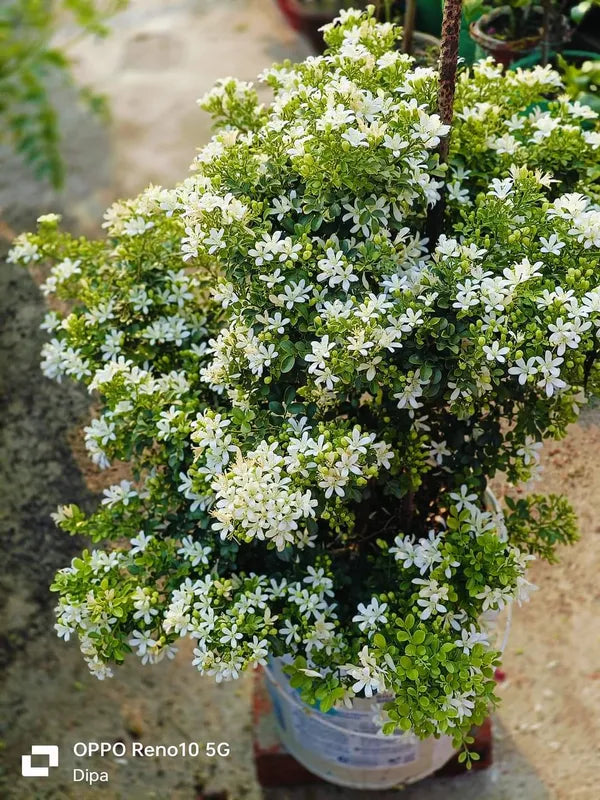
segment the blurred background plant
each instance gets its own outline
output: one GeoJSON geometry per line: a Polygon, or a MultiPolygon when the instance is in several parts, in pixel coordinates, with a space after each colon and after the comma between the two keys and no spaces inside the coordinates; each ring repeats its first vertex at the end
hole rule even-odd
{"type": "Polygon", "coordinates": [[[471,24],[471,35],[486,54],[490,54],[507,65],[514,59],[500,53],[508,48],[517,58],[530,52],[537,47],[541,47],[541,62],[546,63],[550,52],[561,48],[575,36],[584,21],[595,27],[591,12],[600,5],[600,0],[464,0],[463,11],[466,20],[471,24]],[[502,47],[501,43],[506,43],[506,47],[502,47]]]}
{"type": "MultiPolygon", "coordinates": [[[[106,36],[109,31],[107,23],[112,16],[127,5],[128,0],[1,0],[0,5],[0,142],[8,142],[18,152],[40,180],[47,180],[58,190],[64,182],[65,167],[60,148],[60,121],[53,98],[54,91],[61,86],[75,86],[71,62],[68,55],[69,48],[84,36],[106,36]],[[59,30],[63,41],[58,42],[59,30]]],[[[78,96],[95,114],[107,114],[107,106],[105,98],[84,87],[77,87],[78,96]]]]}
{"type": "Polygon", "coordinates": [[[589,106],[600,114],[600,61],[586,60],[580,66],[576,64],[567,62],[563,56],[557,54],[557,65],[562,73],[565,89],[571,98],[589,106]]]}

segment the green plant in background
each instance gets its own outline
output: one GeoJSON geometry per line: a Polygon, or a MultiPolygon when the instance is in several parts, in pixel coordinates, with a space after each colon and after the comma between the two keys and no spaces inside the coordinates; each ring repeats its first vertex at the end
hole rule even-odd
{"type": "Polygon", "coordinates": [[[522,39],[535,33],[541,24],[549,27],[551,37],[553,30],[558,31],[561,19],[569,18],[575,25],[579,25],[593,6],[598,5],[599,0],[585,0],[577,4],[570,0],[464,0],[463,7],[465,18],[470,22],[493,10],[502,8],[506,10],[506,14],[494,20],[494,34],[498,39],[513,40],[522,39]]]}
{"type": "Polygon", "coordinates": [[[588,105],[600,114],[600,60],[586,60],[579,66],[568,62],[559,54],[557,58],[557,64],[562,74],[566,92],[572,100],[588,105]]]}
{"type": "MultiPolygon", "coordinates": [[[[68,46],[84,35],[104,36],[108,33],[107,22],[114,13],[126,6],[128,0],[3,0],[0,4],[0,137],[9,141],[31,167],[38,178],[49,180],[55,188],[60,188],[64,179],[64,166],[60,150],[60,122],[53,100],[52,91],[61,84],[73,84],[70,62],[67,53],[68,46]],[[53,42],[59,30],[73,29],[72,39],[65,45],[58,48],[53,42]]],[[[78,95],[96,112],[106,112],[105,99],[81,87],[78,95]]]]}
{"type": "Polygon", "coordinates": [[[173,190],[151,187],[135,199],[117,203],[105,214],[106,237],[93,242],[61,232],[56,214],[40,217],[38,233],[19,236],[8,258],[23,264],[48,261],[53,266],[42,290],[72,304],[71,314],[48,313],[42,369],[49,378],[80,380],[99,396],[99,414],[84,431],[92,461],[104,468],[117,458],[131,462],[131,476],[108,488],[94,514],[67,504],[54,517],[65,532],[85,535],[96,544],[56,575],[58,635],[78,638],[90,670],[102,680],[133,650],[144,664],[170,657],[182,636],[196,640],[193,663],[200,672],[227,681],[272,656],[290,656],[293,687],[323,709],[386,690],[393,694],[382,731],[411,730],[420,737],[449,733],[457,746],[469,746],[469,731],[497,701],[493,674],[500,656],[485,627],[484,614],[528,598],[527,564],[536,555],[553,560],[555,547],[576,539],[573,511],[565,498],[535,495],[500,510],[486,505],[486,482],[500,470],[516,485],[535,476],[543,440],[562,437],[588,395],[599,395],[598,334],[600,327],[600,213],[587,196],[600,142],[594,113],[564,98],[559,75],[548,67],[506,73],[488,60],[463,73],[458,81],[448,165],[440,164],[438,146],[450,130],[437,115],[439,76],[398,51],[399,29],[356,12],[346,12],[325,31],[329,50],[300,64],[275,65],[261,76],[273,88],[273,102],[262,106],[252,85],[232,79],[221,81],[201,102],[218,124],[215,136],[195,157],[192,174],[173,190]],[[444,188],[448,195],[443,232],[435,244],[426,239],[429,214],[444,188]]]}

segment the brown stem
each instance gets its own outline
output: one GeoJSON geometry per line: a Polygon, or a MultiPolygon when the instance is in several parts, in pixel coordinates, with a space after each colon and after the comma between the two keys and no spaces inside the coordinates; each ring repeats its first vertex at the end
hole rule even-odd
{"type": "Polygon", "coordinates": [[[415,512],[415,494],[413,491],[409,491],[406,497],[406,502],[405,506],[406,510],[406,519],[405,524],[407,532],[412,533],[412,525],[415,512]]]}
{"type": "MultiPolygon", "coordinates": [[[[459,39],[462,17],[462,0],[445,0],[443,14],[439,68],[438,111],[443,124],[452,125],[457,68],[459,39]]],[[[427,228],[430,249],[435,246],[442,231],[446,198],[444,188],[442,188],[440,199],[430,211],[427,228]]],[[[441,140],[438,150],[440,164],[447,161],[451,132],[441,140]]]]}
{"type": "Polygon", "coordinates": [[[549,59],[549,43],[551,31],[551,0],[542,0],[543,14],[543,32],[541,44],[541,58],[542,66],[546,66],[549,59]]]}
{"type": "Polygon", "coordinates": [[[411,54],[413,49],[413,38],[417,5],[415,0],[406,0],[403,29],[403,38],[402,49],[404,53],[411,54]]]}

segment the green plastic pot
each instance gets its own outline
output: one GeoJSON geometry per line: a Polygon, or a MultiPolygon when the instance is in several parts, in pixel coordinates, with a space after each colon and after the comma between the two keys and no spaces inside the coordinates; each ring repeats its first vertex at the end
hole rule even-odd
{"type": "MultiPolygon", "coordinates": [[[[550,61],[554,55],[560,54],[568,61],[578,60],[585,61],[589,60],[594,61],[600,60],[600,53],[581,50],[572,50],[566,49],[558,51],[549,51],[548,58],[550,61]]],[[[514,70],[518,68],[530,68],[542,62],[541,50],[537,49],[535,51],[514,62],[510,65],[510,69],[514,70]]]]}
{"type": "Polygon", "coordinates": [[[419,30],[439,38],[441,33],[443,0],[418,0],[417,4],[416,19],[416,28],[419,30]]]}

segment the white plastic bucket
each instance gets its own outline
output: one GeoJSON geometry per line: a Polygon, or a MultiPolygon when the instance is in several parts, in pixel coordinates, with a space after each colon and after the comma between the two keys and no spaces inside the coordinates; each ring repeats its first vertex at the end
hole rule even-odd
{"type": "Polygon", "coordinates": [[[265,670],[268,690],[272,701],[279,735],[286,749],[311,772],[327,781],[343,786],[359,789],[385,789],[416,781],[429,775],[445,764],[455,754],[450,737],[431,738],[420,740],[410,732],[387,735],[380,733],[381,724],[378,720],[378,709],[393,696],[389,694],[380,694],[372,698],[355,698],[352,709],[333,709],[326,713],[305,704],[291,685],[282,668],[285,663],[284,659],[274,659],[265,670]]]}
{"type": "MultiPolygon", "coordinates": [[[[267,686],[273,705],[279,736],[286,749],[311,772],[329,782],[356,789],[386,789],[418,781],[439,770],[455,753],[450,736],[421,740],[409,731],[385,735],[380,732],[381,723],[378,719],[383,704],[394,698],[390,693],[379,694],[372,698],[354,698],[351,709],[336,708],[324,713],[300,700],[299,693],[290,686],[289,679],[282,670],[287,658],[272,659],[266,668],[267,686]]],[[[510,603],[504,615],[491,611],[481,617],[490,634],[499,637],[503,630],[502,643],[495,644],[503,653],[509,633],[512,609],[510,603]]],[[[486,489],[486,506],[493,511],[500,512],[500,505],[490,489],[486,489]]]]}

